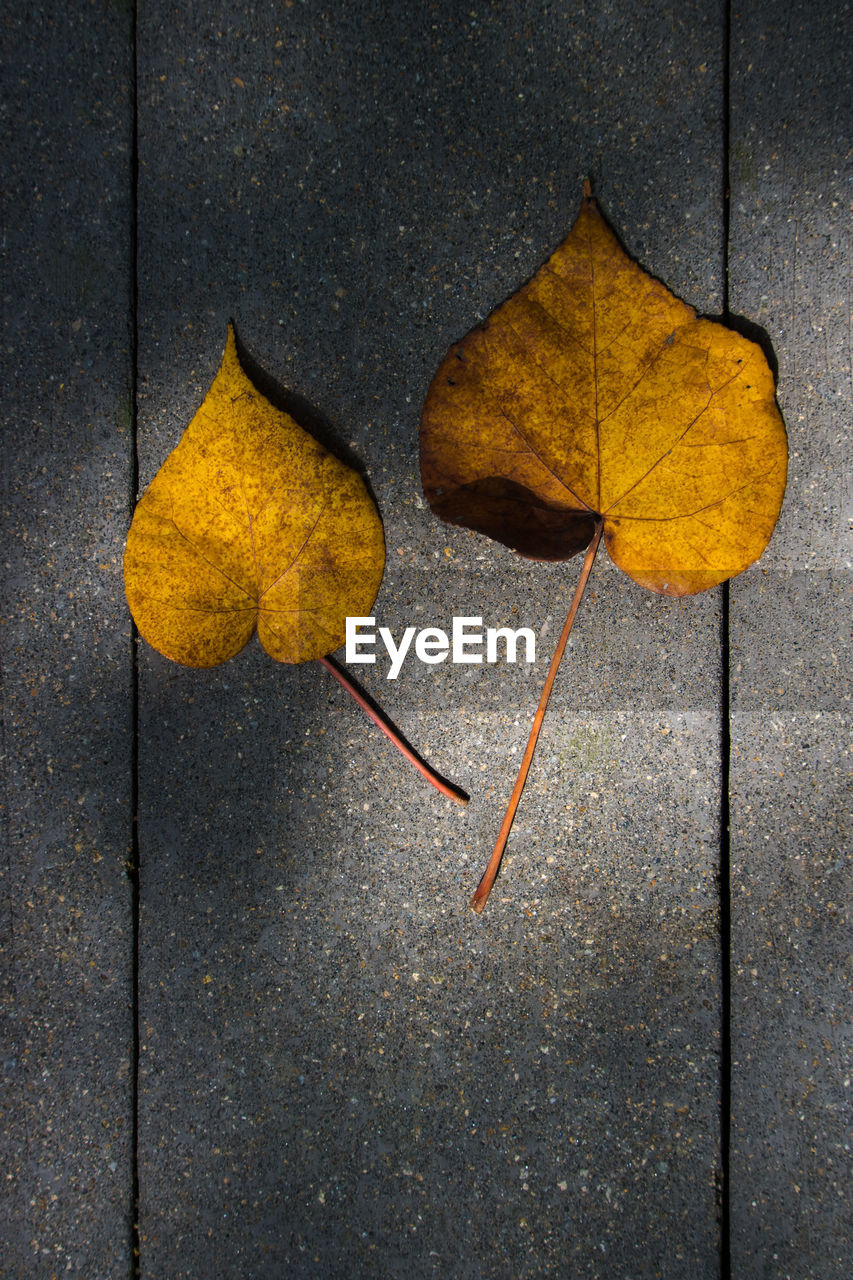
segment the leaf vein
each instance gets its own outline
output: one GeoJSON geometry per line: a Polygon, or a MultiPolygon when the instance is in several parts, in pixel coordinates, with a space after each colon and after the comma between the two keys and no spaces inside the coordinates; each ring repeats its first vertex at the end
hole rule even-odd
{"type": "Polygon", "coordinates": [[[190,549],[203,561],[250,599],[254,600],[254,594],[246,588],[229,574],[218,564],[203,553],[198,547],[183,531],[172,513],[170,520],[173,526],[179,535],[187,544],[190,549]]]}
{"type": "Polygon", "coordinates": [[[776,463],[761,475],[749,478],[743,484],[735,486],[719,497],[692,511],[670,516],[643,516],[628,514],[617,516],[618,520],[653,523],[667,523],[680,520],[691,519],[726,502],[736,494],[755,485],[768,478],[776,469],[776,463]]]}
{"type": "MultiPolygon", "coordinates": [[[[579,348],[581,352],[589,357],[593,357],[593,352],[565,325],[553,311],[549,310],[541,300],[531,295],[527,295],[525,299],[530,304],[539,308],[556,326],[560,331],[562,335],[579,348]]],[[[562,283],[571,298],[571,291],[563,278],[551,268],[547,268],[552,275],[562,283]]]]}
{"type": "Polygon", "coordinates": [[[328,499],[325,497],[315,520],[289,565],[279,574],[277,578],[266,587],[258,596],[258,604],[272,590],[290,573],[301,557],[307,545],[313,536],[328,504],[328,499]]]}
{"type": "MultiPolygon", "coordinates": [[[[674,449],[681,445],[688,434],[707,411],[715,397],[745,372],[749,362],[747,361],[729,378],[716,388],[712,389],[706,375],[706,384],[708,388],[708,398],[703,406],[690,422],[686,425],[681,434],[655,462],[615,500],[611,503],[606,514],[608,514],[634,490],[639,486],[670,456],[674,449]]],[[[710,353],[706,348],[705,355],[706,370],[710,353]]]]}
{"type": "Polygon", "coordinates": [[[637,389],[667,349],[664,343],[645,366],[633,384],[619,401],[605,414],[598,421],[599,428],[609,418],[615,414],[637,389]]]}
{"type": "Polygon", "coordinates": [[[533,446],[518,425],[496,399],[497,407],[499,412],[516,432],[527,447],[527,449],[553,477],[576,501],[580,502],[586,511],[592,510],[589,506],[553,469],[533,446]]]}

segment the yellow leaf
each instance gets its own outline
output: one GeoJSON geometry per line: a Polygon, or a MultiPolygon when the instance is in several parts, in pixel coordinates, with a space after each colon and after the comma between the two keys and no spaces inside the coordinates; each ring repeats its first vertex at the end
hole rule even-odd
{"type": "Polygon", "coordinates": [[[742,571],[763,552],[778,517],[786,481],[787,443],[770,368],[759,346],[719,323],[703,319],[625,254],[587,189],[570,234],[536,276],[448,352],[429,387],[421,424],[421,469],[424,492],[433,511],[443,519],[482,532],[533,558],[560,560],[587,548],[581,573],[550,666],[510,800],[489,863],[471,902],[481,912],[494,883],[526,780],[556,674],[603,534],[612,558],[635,582],[674,597],[704,590],[742,571]]]}
{"type": "Polygon", "coordinates": [[[654,591],[677,596],[706,589],[742,571],[763,552],[776,522],[785,488],[788,449],[770,368],[759,346],[724,325],[702,318],[629,258],[587,194],[569,236],[530,281],[447,353],[430,387],[420,429],[423,489],[433,511],[444,519],[483,532],[526,555],[543,559],[565,559],[589,544],[599,517],[611,558],[633,579],[654,591]]]}
{"type": "Polygon", "coordinates": [[[380,516],[361,478],[258,392],[240,365],[233,330],[230,326],[222,364],[204,401],[137,506],[127,540],[124,565],[127,600],[140,633],[159,652],[190,667],[209,667],[223,662],[243,648],[257,626],[262,645],[275,660],[296,663],[328,655],[344,642],[346,616],[368,614],[378,592],[384,568],[384,541],[380,516]]]}

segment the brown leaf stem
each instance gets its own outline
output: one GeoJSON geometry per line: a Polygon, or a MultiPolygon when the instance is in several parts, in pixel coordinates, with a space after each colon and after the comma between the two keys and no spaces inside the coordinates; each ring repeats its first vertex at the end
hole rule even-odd
{"type": "Polygon", "coordinates": [[[596,531],[588,547],[579,579],[544,685],[526,747],[513,790],[490,861],[470,904],[474,912],[482,912],[498,872],[505,848],[529,770],[553,685],[593,564],[602,534],[603,523],[600,519],[596,525],[596,531]]]}
{"type": "Polygon", "coordinates": [[[408,761],[439,791],[460,806],[468,806],[468,795],[443,779],[411,749],[387,719],[374,708],[349,677],[345,670],[340,667],[329,657],[323,657],[318,660],[353,698],[375,724],[391,741],[408,761]]]}

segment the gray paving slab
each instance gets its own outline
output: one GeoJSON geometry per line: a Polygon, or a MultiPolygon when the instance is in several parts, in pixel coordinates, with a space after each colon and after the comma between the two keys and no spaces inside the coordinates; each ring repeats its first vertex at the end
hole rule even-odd
{"type": "MultiPolygon", "coordinates": [[[[682,296],[713,314],[722,301],[722,34],[716,14],[603,4],[571,16],[532,5],[386,16],[361,5],[141,14],[142,480],[149,480],[211,381],[230,316],[261,367],[306,398],[366,468],[384,514],[390,561],[376,614],[395,630],[468,611],[537,630],[538,664],[488,670],[407,666],[394,683],[382,663],[358,673],[425,754],[473,796],[465,813],[426,790],[318,667],[278,669],[255,646],[217,672],[186,673],[142,649],[141,1235],[143,1275],[300,1275],[713,1275],[718,1269],[720,955],[716,895],[720,779],[718,595],[674,604],[643,595],[602,560],[594,574],[493,900],[481,920],[465,909],[497,827],[575,568],[526,565],[484,540],[437,525],[419,499],[416,433],[422,395],[445,348],[530,274],[565,233],[587,174],[629,249],[682,296]]],[[[113,1275],[130,1269],[132,1000],[130,662],[119,566],[129,475],[127,18],[42,9],[8,16],[3,36],[6,116],[4,291],[3,883],[4,1267],[9,1274],[113,1275]]],[[[731,587],[732,1275],[837,1277],[850,1271],[848,1068],[845,684],[850,596],[841,528],[848,368],[845,205],[849,160],[842,10],[781,5],[732,14],[732,308],[765,328],[780,365],[779,397],[793,442],[789,497],[767,558],[731,587]]]]}
{"type": "Polygon", "coordinates": [[[720,953],[716,886],[720,773],[720,603],[717,593],[674,605],[645,594],[601,559],[577,627],[500,881],[482,918],[466,909],[498,826],[553,642],[579,568],[524,564],[484,539],[442,526],[424,509],[417,477],[417,429],[424,393],[445,349],[530,275],[568,231],[587,175],[630,250],[700,310],[720,311],[723,267],[722,16],[701,5],[601,5],[563,15],[544,5],[432,6],[398,13],[361,5],[144,8],[140,29],[140,447],[143,484],[151,478],[209,386],[232,317],[247,348],[267,373],[306,399],[365,466],[384,518],[390,560],[375,614],[395,631],[418,619],[441,626],[457,611],[534,626],[542,642],[535,670],[406,667],[395,683],[380,663],[358,674],[418,747],[473,796],[466,812],[435,796],[397,758],[319,667],[278,668],[253,644],[227,667],[186,672],[142,648],[140,767],[141,915],[140,1233],[143,1276],[429,1276],[713,1277],[719,1273],[720,953]]]}
{"type": "Polygon", "coordinates": [[[745,1277],[844,1277],[853,1265],[850,1201],[850,757],[849,413],[850,409],[849,280],[849,188],[851,172],[850,8],[772,3],[741,8],[732,24],[732,308],[765,328],[779,363],[778,399],[788,427],[791,454],[788,493],[777,530],[762,564],[731,585],[732,693],[732,1274],[745,1277]]]}
{"type": "Polygon", "coordinates": [[[129,248],[131,103],[128,16],[116,9],[12,4],[5,7],[2,34],[3,301],[0,382],[3,388],[2,473],[3,569],[2,608],[2,925],[0,929],[0,1031],[2,1046],[0,1269],[5,1277],[75,1276],[108,1280],[129,1273],[132,1193],[132,913],[127,869],[131,835],[131,649],[121,576],[122,535],[129,511],[131,437],[129,248]]]}

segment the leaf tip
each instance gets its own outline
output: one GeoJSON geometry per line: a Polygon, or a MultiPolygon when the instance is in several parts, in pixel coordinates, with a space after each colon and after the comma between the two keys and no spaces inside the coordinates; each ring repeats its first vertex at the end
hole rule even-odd
{"type": "Polygon", "coordinates": [[[582,195],[585,200],[589,200],[593,198],[591,179],[587,178],[583,182],[582,195]]]}

